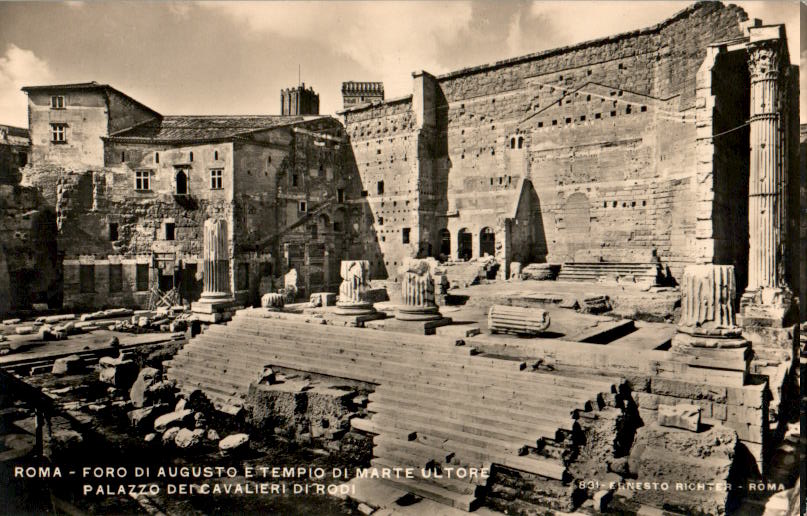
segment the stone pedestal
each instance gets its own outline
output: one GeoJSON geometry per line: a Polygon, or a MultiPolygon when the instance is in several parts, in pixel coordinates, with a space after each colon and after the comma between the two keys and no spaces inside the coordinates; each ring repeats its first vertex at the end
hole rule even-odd
{"type": "Polygon", "coordinates": [[[734,266],[705,264],[701,265],[687,266],[684,270],[681,286],[681,318],[677,326],[677,332],[672,341],[671,352],[675,361],[685,362],[689,368],[714,370],[709,372],[716,383],[742,386],[746,383],[751,356],[749,341],[743,338],[741,328],[736,325],[733,304],[736,293],[734,266]]]}
{"type": "Polygon", "coordinates": [[[192,303],[191,309],[203,322],[217,322],[228,318],[230,309],[233,303],[230,287],[228,236],[226,220],[220,219],[207,219],[204,224],[203,247],[203,291],[199,301],[192,303]]]}

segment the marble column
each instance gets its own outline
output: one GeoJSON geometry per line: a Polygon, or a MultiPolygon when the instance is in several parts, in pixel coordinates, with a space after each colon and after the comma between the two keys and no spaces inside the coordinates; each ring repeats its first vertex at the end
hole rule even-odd
{"type": "Polygon", "coordinates": [[[396,319],[407,321],[422,321],[437,320],[442,318],[435,300],[435,285],[429,262],[425,260],[408,259],[403,267],[401,276],[402,284],[401,296],[402,304],[396,309],[396,319]]]}
{"type": "Polygon", "coordinates": [[[368,298],[369,268],[369,262],[366,260],[351,260],[347,261],[342,261],[340,270],[342,279],[339,290],[339,299],[336,304],[335,314],[353,316],[370,314],[375,313],[372,303],[368,298]]]}
{"type": "Polygon", "coordinates": [[[761,288],[784,288],[784,271],[786,212],[786,158],[783,132],[781,78],[784,73],[782,69],[782,42],[777,39],[769,39],[750,44],[748,48],[751,84],[750,123],[749,236],[749,263],[747,291],[755,291],[761,288]]]}
{"type": "Polygon", "coordinates": [[[208,219],[204,221],[203,232],[203,250],[202,254],[203,270],[203,291],[199,300],[192,305],[192,311],[197,313],[212,314],[228,309],[233,301],[230,288],[229,257],[227,222],[222,219],[208,219]]]}

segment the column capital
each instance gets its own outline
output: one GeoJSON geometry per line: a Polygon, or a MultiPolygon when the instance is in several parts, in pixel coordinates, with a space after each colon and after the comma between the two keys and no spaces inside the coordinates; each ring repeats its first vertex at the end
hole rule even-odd
{"type": "Polygon", "coordinates": [[[766,39],[749,43],[747,47],[749,56],[748,63],[751,81],[754,82],[764,80],[776,80],[782,72],[782,63],[783,59],[782,42],[778,39],[766,39]]]}

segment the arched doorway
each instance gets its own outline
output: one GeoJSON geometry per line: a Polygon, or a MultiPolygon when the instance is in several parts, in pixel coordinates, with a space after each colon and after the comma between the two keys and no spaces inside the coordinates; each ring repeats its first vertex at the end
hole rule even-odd
{"type": "Polygon", "coordinates": [[[472,234],[465,228],[459,229],[457,241],[458,247],[458,259],[466,261],[472,259],[472,234]]]}
{"type": "Polygon", "coordinates": [[[481,230],[479,238],[480,238],[480,256],[484,256],[486,253],[491,256],[495,256],[495,233],[493,229],[489,227],[486,227],[481,230]]]}
{"type": "Polygon", "coordinates": [[[176,195],[187,195],[188,191],[188,185],[187,176],[183,169],[179,169],[176,174],[176,195]]]}
{"type": "Polygon", "coordinates": [[[444,228],[439,231],[440,255],[446,257],[450,257],[451,253],[451,240],[450,231],[444,228]]]}

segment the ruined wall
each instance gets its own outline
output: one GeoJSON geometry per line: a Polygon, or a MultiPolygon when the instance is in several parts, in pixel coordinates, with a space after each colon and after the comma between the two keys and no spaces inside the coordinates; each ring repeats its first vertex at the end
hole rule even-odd
{"type": "Polygon", "coordinates": [[[11,311],[31,308],[32,303],[46,303],[54,307],[60,304],[60,275],[56,244],[56,230],[55,217],[35,188],[7,185],[0,185],[0,315],[11,311]]]}
{"type": "Polygon", "coordinates": [[[360,198],[351,184],[350,174],[353,170],[340,124],[332,119],[324,119],[317,124],[294,128],[292,149],[280,172],[278,183],[278,212],[277,248],[280,259],[279,274],[294,269],[298,272],[298,287],[304,296],[320,291],[335,291],[341,281],[339,273],[341,259],[348,259],[352,248],[359,243],[359,231],[351,221],[360,219],[362,215],[353,213],[350,202],[360,198]]]}
{"type": "Polygon", "coordinates": [[[10,126],[4,126],[0,125],[0,184],[18,184],[21,178],[20,169],[28,164],[29,159],[30,147],[30,143],[27,130],[10,126]]]}
{"type": "Polygon", "coordinates": [[[345,113],[346,132],[349,138],[358,180],[351,191],[350,214],[351,220],[358,224],[359,238],[364,241],[363,256],[350,256],[370,261],[372,279],[381,279],[394,276],[406,257],[415,257],[418,251],[419,235],[418,147],[419,141],[411,99],[405,98],[345,113]],[[409,243],[403,243],[407,232],[409,243]]]}

